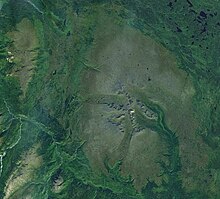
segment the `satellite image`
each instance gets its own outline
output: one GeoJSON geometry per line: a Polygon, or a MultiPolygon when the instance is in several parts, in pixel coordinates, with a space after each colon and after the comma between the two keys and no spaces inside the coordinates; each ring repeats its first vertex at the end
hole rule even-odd
{"type": "Polygon", "coordinates": [[[220,0],[66,0],[0,0],[0,199],[220,199],[220,0]]]}

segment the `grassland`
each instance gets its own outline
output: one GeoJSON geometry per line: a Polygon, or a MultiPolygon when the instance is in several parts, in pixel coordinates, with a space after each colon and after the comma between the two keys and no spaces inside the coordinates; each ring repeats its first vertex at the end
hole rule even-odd
{"type": "Polygon", "coordinates": [[[219,198],[219,122],[220,112],[218,104],[219,98],[219,34],[218,1],[206,2],[201,0],[197,2],[183,1],[125,1],[59,1],[34,1],[10,0],[1,5],[0,24],[2,28],[0,36],[0,164],[0,198],[26,198],[30,199],[49,198],[104,198],[108,199],[151,198],[155,199],[174,198],[182,199],[219,198]]]}

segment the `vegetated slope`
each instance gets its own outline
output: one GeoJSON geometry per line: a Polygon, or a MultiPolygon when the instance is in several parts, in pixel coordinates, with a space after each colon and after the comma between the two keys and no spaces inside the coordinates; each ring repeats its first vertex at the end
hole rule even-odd
{"type": "Polygon", "coordinates": [[[162,1],[98,1],[18,1],[11,0],[1,8],[1,82],[0,87],[1,157],[1,183],[0,188],[1,198],[8,197],[9,192],[11,198],[156,198],[218,198],[219,170],[219,105],[219,60],[217,55],[219,50],[219,29],[218,2],[162,1]],[[26,20],[24,29],[33,25],[40,49],[35,49],[37,53],[37,60],[28,60],[35,64],[31,81],[25,81],[25,97],[22,98],[22,90],[19,86],[19,80],[13,72],[19,63],[13,60],[9,51],[17,45],[14,37],[8,38],[11,32],[16,33],[26,20]],[[33,160],[41,162],[28,175],[29,179],[20,184],[19,189],[8,188],[16,179],[16,172],[22,171],[30,166],[22,166],[26,161],[24,155],[34,151],[33,160]],[[101,157],[97,143],[106,149],[101,157]],[[114,137],[113,149],[109,150],[111,139],[107,136],[114,137]],[[132,161],[142,162],[143,167],[134,165],[132,161]],[[152,172],[145,171],[148,165],[156,170],[152,172]],[[96,167],[92,161],[101,166],[96,167]],[[103,115],[108,121],[102,120],[103,115]],[[93,133],[98,133],[96,138],[93,133]],[[141,190],[145,183],[148,184],[141,190]],[[39,143],[36,151],[36,143],[39,143]],[[134,188],[133,183],[139,191],[134,188]]]}

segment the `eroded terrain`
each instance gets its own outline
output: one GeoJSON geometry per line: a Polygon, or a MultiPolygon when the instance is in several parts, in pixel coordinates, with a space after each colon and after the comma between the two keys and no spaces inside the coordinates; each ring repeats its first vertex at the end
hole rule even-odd
{"type": "Polygon", "coordinates": [[[157,162],[162,158],[162,154],[166,152],[166,144],[158,133],[147,128],[142,127],[136,122],[137,118],[136,112],[140,112],[152,121],[157,120],[157,115],[150,108],[145,106],[135,92],[141,90],[149,100],[158,104],[165,113],[165,121],[170,128],[177,134],[180,144],[180,151],[183,167],[183,175],[186,181],[200,168],[200,163],[205,164],[207,157],[201,154],[206,151],[207,147],[201,143],[195,144],[198,138],[195,133],[198,124],[193,114],[192,103],[192,98],[195,92],[193,85],[188,75],[177,67],[175,59],[169,52],[150,38],[144,35],[139,31],[131,28],[126,25],[121,26],[115,25],[108,17],[102,18],[99,23],[96,34],[94,44],[88,57],[88,62],[92,65],[99,67],[99,71],[92,70],[86,73],[82,81],[85,86],[85,94],[92,101],[85,106],[89,112],[85,124],[84,136],[88,141],[85,150],[94,168],[102,168],[104,171],[104,162],[106,158],[111,157],[116,161],[123,158],[122,172],[127,175],[131,174],[134,177],[136,186],[139,188],[145,184],[147,178],[159,181],[160,168],[157,162]],[[199,155],[198,160],[194,158],[199,155]],[[187,163],[190,161],[193,166],[187,163]],[[191,156],[189,150],[193,152],[191,156]],[[102,20],[106,20],[104,24],[102,20]]]}
{"type": "Polygon", "coordinates": [[[159,199],[174,198],[181,199],[220,198],[219,189],[219,147],[219,77],[217,53],[218,49],[218,26],[217,3],[181,1],[170,2],[144,1],[78,1],[72,0],[58,1],[33,1],[9,0],[0,5],[0,23],[3,31],[0,31],[0,192],[0,198],[11,199],[21,198],[30,199],[66,198],[127,199],[131,198],[138,199],[150,198],[159,199]]]}
{"type": "Polygon", "coordinates": [[[28,85],[28,84],[31,80],[33,73],[34,75],[34,70],[36,66],[36,59],[38,51],[39,44],[35,28],[31,21],[27,19],[23,19],[16,27],[17,30],[8,33],[8,36],[12,39],[13,43],[8,52],[8,61],[17,64],[13,67],[10,75],[13,75],[19,78],[20,85],[24,94],[25,95],[28,85]]]}

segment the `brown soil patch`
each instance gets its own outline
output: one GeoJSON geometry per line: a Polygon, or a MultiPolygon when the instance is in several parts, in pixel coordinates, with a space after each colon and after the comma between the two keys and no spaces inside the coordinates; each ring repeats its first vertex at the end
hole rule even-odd
{"type": "Polygon", "coordinates": [[[127,100],[127,104],[123,104],[122,110],[117,108],[121,103],[111,103],[111,99],[102,104],[98,99],[97,103],[90,103],[85,106],[86,115],[84,125],[85,125],[82,137],[88,141],[85,147],[85,151],[93,168],[105,170],[103,162],[105,158],[113,155],[115,151],[119,150],[122,143],[128,143],[123,148],[125,151],[123,157],[119,157],[124,159],[123,170],[124,175],[130,173],[135,180],[135,185],[139,190],[146,182],[146,178],[151,178],[159,183],[157,175],[160,173],[160,169],[155,162],[161,157],[162,151],[166,153],[166,147],[158,135],[153,132],[145,132],[142,135],[140,131],[130,137],[126,135],[126,131],[121,131],[120,125],[109,122],[109,118],[114,117],[118,114],[122,114],[129,109],[134,109],[133,102],[128,102],[139,99],[130,99],[128,90],[134,87],[141,88],[149,99],[158,103],[165,112],[166,122],[171,129],[178,134],[180,145],[180,154],[182,159],[183,169],[182,176],[187,180],[188,176],[185,171],[190,167],[192,176],[202,163],[204,166],[207,159],[207,147],[196,134],[196,130],[199,125],[193,115],[192,102],[192,98],[195,92],[189,76],[183,71],[178,68],[175,58],[163,47],[150,38],[144,35],[139,31],[125,25],[118,26],[114,24],[114,20],[101,13],[97,25],[94,44],[87,58],[89,64],[100,66],[100,73],[90,70],[86,72],[82,80],[83,88],[82,92],[84,96],[93,95],[121,95],[127,100]],[[138,140],[140,136],[144,140],[138,140]],[[135,164],[138,160],[139,164],[135,164]],[[121,141],[127,139],[125,142],[121,141]]]}
{"type": "Polygon", "coordinates": [[[20,187],[21,187],[32,179],[35,170],[40,167],[42,160],[42,159],[39,155],[38,157],[37,151],[40,146],[38,143],[37,145],[24,154],[23,154],[22,158],[20,162],[18,162],[18,165],[16,169],[9,178],[5,187],[5,195],[4,199],[9,199],[14,192],[18,191],[20,187]]]}
{"type": "Polygon", "coordinates": [[[16,26],[16,31],[9,32],[8,35],[14,42],[13,45],[10,49],[9,53],[9,57],[12,58],[11,60],[16,63],[16,65],[12,70],[12,75],[13,75],[19,78],[21,87],[23,91],[24,95],[25,93],[32,76],[34,72],[34,68],[36,67],[36,61],[35,61],[38,52],[37,47],[39,47],[39,43],[37,37],[36,31],[33,25],[30,20],[29,20],[25,18],[16,26]]]}

